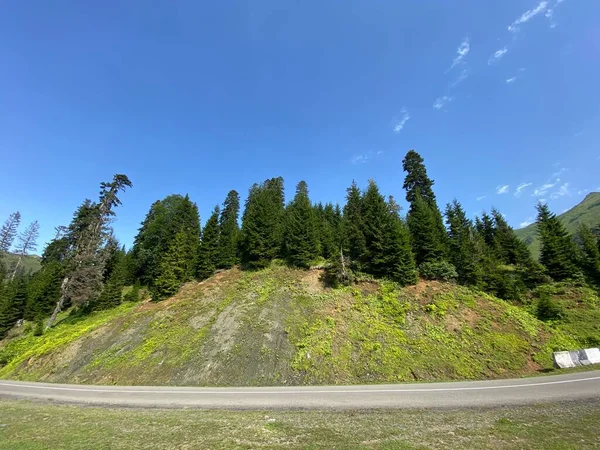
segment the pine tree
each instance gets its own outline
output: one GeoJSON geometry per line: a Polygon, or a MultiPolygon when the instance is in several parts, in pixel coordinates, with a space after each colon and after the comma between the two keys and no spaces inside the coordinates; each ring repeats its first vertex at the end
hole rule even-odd
{"type": "Polygon", "coordinates": [[[0,339],[4,338],[9,330],[15,325],[17,321],[23,318],[25,310],[25,306],[27,301],[27,285],[25,277],[19,277],[12,282],[5,294],[5,300],[0,310],[0,339]]]}
{"type": "Polygon", "coordinates": [[[212,276],[217,267],[220,258],[219,251],[219,243],[220,239],[219,220],[220,208],[216,206],[204,227],[201,240],[199,251],[197,274],[200,279],[204,279],[212,276]]]}
{"type": "Polygon", "coordinates": [[[364,221],[362,215],[362,198],[360,190],[354,180],[351,185],[347,190],[346,201],[343,211],[342,226],[344,254],[349,257],[351,265],[356,268],[360,268],[360,263],[366,251],[366,246],[365,237],[363,232],[364,228],[364,221]]]}
{"type": "Polygon", "coordinates": [[[478,258],[479,254],[475,237],[475,232],[473,224],[467,217],[463,207],[455,198],[452,203],[447,204],[445,214],[449,232],[449,260],[455,266],[458,276],[458,282],[465,285],[471,285],[475,286],[479,284],[481,279],[481,269],[478,258]]]}
{"type": "Polygon", "coordinates": [[[600,250],[599,245],[600,241],[596,235],[592,231],[588,225],[580,224],[577,235],[580,242],[581,250],[581,266],[583,271],[590,283],[600,287],[600,250]]]}
{"type": "Polygon", "coordinates": [[[5,222],[0,230],[0,257],[3,252],[8,252],[14,240],[17,235],[18,228],[20,224],[21,218],[20,212],[16,212],[11,214],[5,222]]]}
{"type": "Polygon", "coordinates": [[[119,305],[122,300],[122,292],[125,284],[126,270],[126,252],[124,248],[119,248],[118,242],[115,240],[109,243],[107,250],[110,254],[105,268],[104,281],[104,286],[98,300],[92,305],[94,310],[104,310],[112,308],[119,305]]]}
{"type": "Polygon", "coordinates": [[[240,205],[240,200],[239,195],[235,190],[231,190],[228,194],[223,204],[223,208],[219,220],[220,231],[219,238],[219,257],[218,268],[230,268],[238,263],[237,249],[240,236],[240,231],[238,222],[240,205]]]}
{"type": "Polygon", "coordinates": [[[432,189],[434,182],[428,177],[423,158],[415,150],[410,150],[406,155],[403,161],[403,168],[406,173],[403,187],[406,191],[406,199],[410,204],[407,221],[411,234],[415,258],[418,265],[445,258],[447,253],[447,236],[441,213],[437,205],[435,195],[432,189]]]}
{"type": "Polygon", "coordinates": [[[101,182],[99,200],[97,204],[86,201],[78,211],[76,215],[77,220],[72,223],[70,239],[72,243],[66,265],[66,275],[61,284],[61,294],[52,315],[48,321],[47,328],[51,327],[66,301],[70,301],[79,306],[86,305],[94,302],[102,289],[103,277],[107,254],[104,250],[105,245],[112,234],[111,221],[115,214],[113,209],[122,204],[117,194],[133,185],[126,175],[116,174],[110,183],[101,182]]]}
{"type": "Polygon", "coordinates": [[[156,278],[151,288],[152,296],[154,301],[158,301],[171,296],[177,292],[185,280],[188,262],[186,249],[188,245],[186,233],[182,230],[175,235],[170,247],[160,263],[159,271],[160,275],[156,278]]]}
{"type": "Polygon", "coordinates": [[[386,203],[385,199],[379,192],[378,188],[374,181],[370,180],[368,189],[362,199],[362,216],[364,223],[365,251],[362,258],[361,265],[366,272],[378,276],[386,277],[403,284],[410,284],[416,282],[416,273],[414,260],[411,252],[409,235],[398,215],[393,204],[386,203]]]}
{"type": "Polygon", "coordinates": [[[283,206],[283,181],[280,177],[266,181],[261,185],[256,184],[251,187],[246,203],[242,221],[240,245],[241,260],[244,265],[256,268],[268,266],[273,259],[278,257],[282,252],[283,226],[284,211],[283,206]]]}
{"type": "Polygon", "coordinates": [[[169,195],[165,199],[154,202],[144,220],[134,241],[131,258],[135,278],[147,286],[151,286],[153,282],[160,274],[160,267],[163,257],[169,250],[176,234],[183,231],[186,236],[185,246],[182,251],[186,261],[184,276],[186,280],[193,279],[198,263],[197,259],[200,240],[200,220],[196,204],[190,201],[189,196],[169,195]]]}
{"type": "Polygon", "coordinates": [[[537,208],[538,213],[537,220],[538,233],[540,238],[541,248],[540,262],[546,269],[549,275],[556,281],[560,281],[577,276],[579,272],[577,265],[577,249],[574,242],[569,235],[564,227],[555,214],[551,213],[546,204],[538,203],[537,208]]]}
{"type": "Polygon", "coordinates": [[[297,267],[308,268],[313,260],[318,256],[319,250],[319,244],[314,211],[311,205],[308,193],[306,182],[302,181],[297,184],[296,194],[292,202],[288,206],[286,212],[284,245],[286,258],[289,264],[297,267]]]}
{"type": "Polygon", "coordinates": [[[411,234],[413,251],[417,265],[420,265],[424,263],[436,261],[442,259],[446,256],[446,248],[444,239],[439,233],[437,214],[423,198],[417,193],[411,205],[407,219],[407,223],[411,234]]]}
{"type": "Polygon", "coordinates": [[[319,237],[319,252],[325,259],[329,259],[335,256],[339,257],[340,240],[340,226],[341,218],[339,215],[339,206],[337,206],[338,214],[332,204],[328,203],[324,206],[320,203],[313,207],[316,223],[317,233],[319,237]]]}

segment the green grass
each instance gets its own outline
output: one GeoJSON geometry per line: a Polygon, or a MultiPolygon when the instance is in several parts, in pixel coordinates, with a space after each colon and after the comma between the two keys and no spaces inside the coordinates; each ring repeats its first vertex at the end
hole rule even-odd
{"type": "MultiPolygon", "coordinates": [[[[569,233],[574,234],[577,230],[578,226],[582,223],[594,228],[600,226],[600,192],[589,193],[579,204],[558,216],[561,221],[564,225],[569,233]]],[[[534,223],[529,226],[516,230],[516,234],[526,243],[536,259],[540,256],[540,243],[537,234],[537,228],[534,223]]]]}
{"type": "Polygon", "coordinates": [[[432,410],[315,411],[221,411],[141,409],[124,409],[54,405],[18,400],[0,400],[0,449],[22,450],[29,449],[221,449],[279,448],[294,449],[525,449],[575,449],[598,448],[600,441],[598,426],[600,422],[600,407],[598,403],[573,403],[490,409],[432,410]]]}

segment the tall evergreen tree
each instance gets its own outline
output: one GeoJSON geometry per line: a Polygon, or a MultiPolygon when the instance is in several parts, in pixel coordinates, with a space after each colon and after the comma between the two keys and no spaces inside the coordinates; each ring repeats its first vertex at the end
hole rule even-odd
{"type": "Polygon", "coordinates": [[[230,268],[238,263],[238,258],[237,249],[240,236],[240,231],[238,222],[240,205],[240,200],[238,192],[232,189],[228,194],[223,204],[223,208],[219,220],[220,231],[219,238],[219,257],[218,268],[230,268]]]}
{"type": "Polygon", "coordinates": [[[200,241],[200,220],[196,204],[190,201],[189,196],[172,195],[153,203],[135,239],[131,257],[134,268],[135,276],[141,283],[150,286],[159,275],[163,257],[169,250],[176,234],[183,231],[185,237],[185,245],[181,248],[182,256],[186,261],[183,280],[189,280],[193,278],[198,264],[197,258],[200,241]]]}
{"type": "Polygon", "coordinates": [[[463,207],[455,198],[452,203],[447,204],[445,213],[447,226],[449,231],[449,260],[455,266],[458,276],[458,282],[467,285],[478,285],[481,278],[481,269],[479,259],[480,253],[478,250],[473,223],[467,218],[463,207]]]}
{"type": "Polygon", "coordinates": [[[216,205],[213,211],[203,229],[198,260],[199,262],[197,271],[199,279],[204,279],[212,276],[217,267],[220,258],[219,251],[220,232],[219,219],[220,209],[216,205]]]}
{"type": "Polygon", "coordinates": [[[438,259],[445,258],[447,253],[447,236],[442,216],[437,204],[435,195],[432,188],[434,183],[428,176],[423,159],[416,151],[410,150],[406,155],[403,161],[403,168],[406,173],[403,187],[406,191],[406,200],[410,203],[410,207],[407,218],[407,222],[411,233],[414,252],[417,263],[420,264],[438,259]]]}
{"type": "Polygon", "coordinates": [[[549,275],[556,281],[560,281],[577,276],[580,272],[577,266],[577,249],[574,242],[564,227],[555,214],[551,213],[547,205],[540,202],[537,206],[538,215],[537,220],[538,233],[540,238],[541,248],[540,262],[546,269],[549,275]]]}
{"type": "Polygon", "coordinates": [[[360,263],[366,250],[366,246],[365,237],[363,232],[364,228],[364,221],[362,215],[362,196],[357,184],[354,180],[351,185],[347,190],[346,201],[343,211],[342,227],[344,254],[350,258],[351,265],[360,269],[360,263]]]}
{"type": "Polygon", "coordinates": [[[302,181],[297,184],[296,194],[292,202],[288,206],[286,213],[284,240],[285,254],[288,263],[297,267],[308,268],[313,260],[318,256],[319,246],[315,215],[310,201],[306,182],[302,181]]]}
{"type": "Polygon", "coordinates": [[[176,233],[168,251],[164,254],[159,267],[159,275],[153,283],[151,287],[152,298],[155,302],[169,297],[175,294],[186,279],[186,275],[189,262],[187,253],[188,241],[188,237],[183,229],[182,230],[176,233]]]}
{"type": "Polygon", "coordinates": [[[599,245],[600,241],[596,235],[595,236],[590,227],[584,224],[581,224],[578,229],[577,235],[580,242],[581,250],[581,266],[586,277],[591,283],[599,287],[600,287],[600,250],[599,245]]]}
{"type": "Polygon", "coordinates": [[[27,284],[24,277],[19,277],[13,281],[12,281],[5,294],[5,300],[0,310],[0,339],[4,338],[9,330],[15,325],[17,321],[23,318],[25,310],[25,306],[27,301],[27,284]]]}
{"type": "Polygon", "coordinates": [[[407,219],[407,223],[411,234],[413,251],[418,265],[442,259],[446,256],[445,236],[441,235],[438,225],[438,217],[437,213],[417,192],[411,205],[407,219]]]}
{"type": "Polygon", "coordinates": [[[283,206],[283,179],[276,178],[265,181],[262,185],[255,184],[251,188],[246,203],[242,221],[240,249],[242,263],[248,266],[257,268],[265,267],[275,258],[281,254],[282,248],[284,211],[283,206]]]}
{"type": "Polygon", "coordinates": [[[107,254],[104,250],[107,241],[112,234],[110,223],[115,214],[113,209],[121,204],[118,193],[133,185],[126,175],[116,174],[110,183],[100,183],[100,192],[98,205],[87,202],[87,207],[82,209],[81,212],[88,212],[82,224],[77,223],[71,224],[78,227],[83,225],[68,257],[66,275],[61,284],[61,295],[47,326],[51,327],[67,299],[79,306],[94,301],[102,290],[103,277],[107,254]]]}
{"type": "Polygon", "coordinates": [[[373,275],[387,277],[403,284],[410,284],[416,282],[416,273],[414,260],[410,248],[410,238],[394,207],[385,201],[374,181],[370,179],[368,188],[362,199],[362,216],[364,223],[365,251],[362,258],[362,269],[373,275]]]}

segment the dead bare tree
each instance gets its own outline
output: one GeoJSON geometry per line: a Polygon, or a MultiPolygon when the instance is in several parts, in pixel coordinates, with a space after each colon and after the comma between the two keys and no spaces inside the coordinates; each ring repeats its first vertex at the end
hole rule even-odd
{"type": "Polygon", "coordinates": [[[107,255],[103,248],[111,235],[110,223],[115,213],[112,209],[122,204],[117,196],[119,192],[133,185],[126,175],[116,174],[111,183],[101,183],[99,203],[86,202],[80,210],[79,221],[74,220],[70,227],[71,239],[71,245],[67,273],[61,285],[61,294],[54,311],[46,327],[48,329],[53,325],[66,300],[69,299],[74,305],[81,305],[94,300],[102,291],[103,276],[107,255]]]}
{"type": "Polygon", "coordinates": [[[8,252],[17,234],[18,229],[21,219],[21,214],[17,211],[9,216],[0,230],[0,252],[8,252]]]}
{"type": "Polygon", "coordinates": [[[18,255],[18,258],[10,278],[13,282],[23,258],[37,249],[37,239],[39,236],[39,225],[37,221],[33,221],[18,237],[18,242],[15,251],[18,255]]]}

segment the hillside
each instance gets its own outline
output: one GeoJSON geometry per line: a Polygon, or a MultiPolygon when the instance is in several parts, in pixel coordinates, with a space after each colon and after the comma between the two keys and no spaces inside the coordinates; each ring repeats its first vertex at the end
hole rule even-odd
{"type": "MultiPolygon", "coordinates": [[[[41,269],[41,258],[36,255],[30,255],[24,257],[21,262],[21,267],[23,267],[26,273],[35,273],[41,269]]],[[[4,264],[7,269],[13,268],[16,263],[18,259],[18,255],[10,253],[5,253],[1,258],[1,260],[4,264]]]]}
{"type": "MultiPolygon", "coordinates": [[[[561,221],[566,227],[569,233],[575,233],[580,223],[588,225],[592,227],[596,227],[600,225],[600,192],[594,192],[588,194],[581,202],[569,210],[558,216],[561,221]]],[[[518,237],[522,239],[527,245],[536,259],[540,256],[540,245],[537,233],[537,227],[535,223],[515,231],[518,237]]]]}
{"type": "MultiPolygon", "coordinates": [[[[319,271],[303,271],[274,266],[257,272],[243,272],[237,269],[222,272],[203,282],[188,283],[174,297],[162,302],[125,303],[117,308],[81,318],[67,317],[41,337],[35,337],[30,329],[0,344],[0,378],[58,382],[139,385],[270,385],[341,384],[430,380],[494,378],[529,374],[551,366],[551,351],[558,349],[576,348],[578,344],[574,338],[539,321],[522,309],[495,298],[454,285],[430,282],[400,289],[386,282],[364,281],[352,287],[333,289],[323,286],[319,271]]],[[[598,298],[586,291],[577,300],[586,297],[584,304],[593,304],[598,298]]],[[[591,328],[592,340],[600,333],[591,328]]]]}

